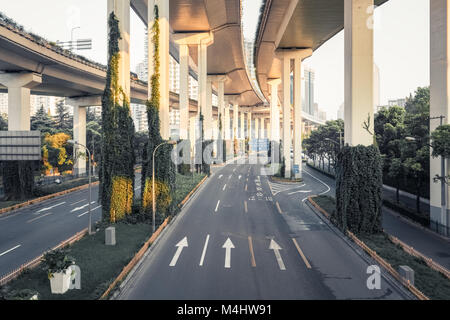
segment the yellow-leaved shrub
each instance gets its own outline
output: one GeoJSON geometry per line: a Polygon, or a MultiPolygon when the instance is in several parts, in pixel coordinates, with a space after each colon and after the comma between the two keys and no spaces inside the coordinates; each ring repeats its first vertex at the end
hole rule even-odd
{"type": "Polygon", "coordinates": [[[128,178],[124,177],[117,176],[112,179],[111,203],[110,208],[110,222],[114,223],[123,219],[126,214],[131,214],[132,210],[133,192],[133,187],[132,180],[128,178]]]}

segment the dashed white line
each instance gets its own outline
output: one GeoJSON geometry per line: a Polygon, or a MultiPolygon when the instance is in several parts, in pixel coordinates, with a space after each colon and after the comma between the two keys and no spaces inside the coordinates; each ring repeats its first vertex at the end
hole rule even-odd
{"type": "MultiPolygon", "coordinates": [[[[77,207],[71,210],[70,212],[73,212],[81,210],[89,206],[89,203],[82,206],[78,207],[77,207]]],[[[95,202],[96,201],[92,201],[91,204],[94,204],[95,202]]]]}
{"type": "Polygon", "coordinates": [[[27,221],[27,223],[30,223],[42,218],[47,216],[53,214],[53,212],[48,212],[50,213],[47,213],[43,215],[37,217],[33,219],[27,221]]]}
{"type": "MultiPolygon", "coordinates": [[[[87,214],[88,214],[89,211],[87,211],[83,213],[79,215],[78,214],[78,218],[83,216],[87,214]]],[[[96,210],[100,208],[102,206],[98,206],[92,209],[91,208],[91,212],[96,210]]]]}
{"type": "Polygon", "coordinates": [[[216,213],[218,211],[219,203],[220,205],[220,200],[218,200],[215,210],[216,213]]]}
{"type": "Polygon", "coordinates": [[[8,253],[22,246],[20,245],[18,245],[10,249],[5,251],[6,252],[0,253],[0,257],[7,254],[8,253]]]}
{"type": "Polygon", "coordinates": [[[82,199],[82,200],[75,202],[69,205],[72,206],[82,202],[87,201],[87,199],[82,199]]]}
{"type": "Polygon", "coordinates": [[[60,203],[59,203],[55,205],[41,209],[38,211],[36,212],[39,213],[45,211],[47,211],[59,206],[60,206],[66,203],[67,202],[62,202],[60,203]]]}
{"type": "Polygon", "coordinates": [[[204,246],[201,257],[200,261],[199,266],[203,266],[205,256],[209,240],[210,236],[209,233],[206,238],[204,246]]]}
{"type": "Polygon", "coordinates": [[[225,191],[227,184],[225,184],[223,188],[223,191],[225,191]]]}

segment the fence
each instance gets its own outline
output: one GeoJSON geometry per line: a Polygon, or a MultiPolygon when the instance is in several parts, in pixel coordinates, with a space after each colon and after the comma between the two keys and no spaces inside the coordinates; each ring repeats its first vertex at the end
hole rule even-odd
{"type": "MultiPolygon", "coordinates": [[[[10,281],[16,278],[21,274],[27,269],[31,269],[37,267],[41,262],[44,255],[43,254],[23,264],[18,268],[0,278],[0,286],[4,285],[10,281]]],[[[53,250],[59,249],[71,244],[81,239],[89,230],[86,228],[68,239],[63,241],[52,249],[53,250]]]]}

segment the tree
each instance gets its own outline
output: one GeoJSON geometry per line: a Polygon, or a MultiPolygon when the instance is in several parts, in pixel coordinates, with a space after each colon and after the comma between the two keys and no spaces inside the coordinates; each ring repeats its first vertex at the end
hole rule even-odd
{"type": "Polygon", "coordinates": [[[42,138],[43,136],[44,138],[46,133],[50,134],[54,134],[56,132],[55,128],[55,124],[53,120],[45,111],[44,107],[42,105],[38,110],[35,115],[31,117],[31,130],[37,130],[41,131],[42,138]]]}
{"type": "Polygon", "coordinates": [[[60,131],[69,131],[72,127],[72,125],[70,121],[70,115],[68,109],[69,108],[65,105],[64,101],[60,100],[56,106],[56,114],[54,118],[55,128],[59,130],[60,131]]]}
{"type": "Polygon", "coordinates": [[[131,212],[134,188],[134,125],[130,115],[129,101],[127,96],[118,83],[118,69],[120,56],[119,51],[119,39],[121,39],[119,27],[119,23],[113,11],[109,17],[108,23],[109,29],[108,62],[106,85],[102,98],[102,150],[100,176],[100,190],[99,194],[102,205],[102,213],[105,220],[113,223],[122,219],[131,212]]]}
{"type": "Polygon", "coordinates": [[[0,131],[4,131],[8,130],[8,126],[7,115],[5,114],[0,114],[0,131]]]}
{"type": "Polygon", "coordinates": [[[437,157],[441,156],[445,158],[450,158],[450,124],[446,124],[448,125],[443,125],[438,127],[432,134],[431,136],[432,140],[432,145],[433,149],[432,153],[433,157],[437,157]]]}
{"type": "Polygon", "coordinates": [[[44,168],[47,170],[53,168],[57,168],[60,173],[70,170],[73,166],[73,162],[69,156],[72,152],[72,146],[66,142],[71,138],[67,133],[61,132],[53,135],[47,134],[44,139],[43,152],[43,158],[44,168]]]}

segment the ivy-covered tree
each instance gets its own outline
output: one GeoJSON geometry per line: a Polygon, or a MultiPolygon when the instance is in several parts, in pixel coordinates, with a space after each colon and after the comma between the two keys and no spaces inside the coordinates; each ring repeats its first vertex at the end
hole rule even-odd
{"type": "Polygon", "coordinates": [[[134,186],[134,165],[135,161],[134,152],[134,124],[130,114],[130,109],[128,97],[118,83],[118,65],[120,57],[119,48],[119,41],[121,38],[119,27],[119,22],[113,12],[108,19],[109,33],[108,56],[108,65],[106,85],[102,99],[102,159],[100,173],[100,200],[102,204],[103,218],[108,221],[115,222],[123,219],[125,215],[131,214],[133,200],[134,186]]]}
{"type": "Polygon", "coordinates": [[[8,130],[8,123],[6,114],[0,114],[0,131],[4,131],[8,130]]]}
{"type": "MultiPolygon", "coordinates": [[[[142,197],[142,213],[149,216],[151,215],[153,201],[152,196],[153,158],[153,154],[157,146],[164,142],[160,134],[160,120],[159,116],[160,102],[160,72],[159,49],[159,41],[160,35],[158,6],[156,4],[153,9],[155,14],[155,19],[151,31],[153,36],[152,43],[154,47],[153,54],[154,73],[152,74],[150,83],[151,87],[151,98],[146,102],[148,122],[148,132],[149,138],[143,153],[143,161],[141,187],[142,197]]],[[[157,221],[164,219],[167,214],[171,214],[174,210],[174,206],[172,201],[175,188],[176,168],[171,159],[172,145],[165,144],[158,148],[155,155],[155,188],[157,215],[157,221]]]]}

